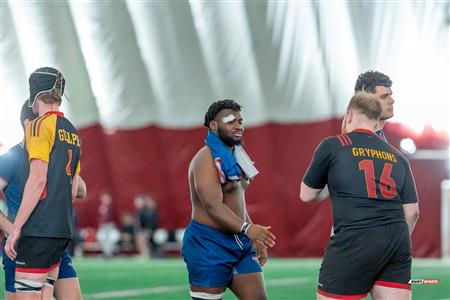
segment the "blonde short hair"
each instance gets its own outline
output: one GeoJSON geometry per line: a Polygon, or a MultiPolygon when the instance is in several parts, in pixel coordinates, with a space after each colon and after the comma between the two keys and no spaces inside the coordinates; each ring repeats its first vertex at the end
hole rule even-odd
{"type": "Polygon", "coordinates": [[[365,115],[368,119],[373,120],[377,120],[381,117],[382,111],[382,107],[380,102],[377,96],[371,93],[360,91],[355,94],[351,99],[347,107],[347,111],[351,110],[355,110],[365,115]]]}

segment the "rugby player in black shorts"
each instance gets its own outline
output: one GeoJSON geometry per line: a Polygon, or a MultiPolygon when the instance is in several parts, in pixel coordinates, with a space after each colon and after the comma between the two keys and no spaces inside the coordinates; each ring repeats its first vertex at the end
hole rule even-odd
{"type": "Polygon", "coordinates": [[[382,107],[376,95],[364,92],[358,92],[351,98],[343,124],[344,134],[326,138],[318,146],[301,185],[300,198],[306,202],[320,202],[318,195],[327,184],[329,189],[333,208],[334,233],[325,252],[320,271],[317,295],[317,299],[362,299],[370,292],[373,299],[411,299],[411,288],[409,282],[411,278],[411,248],[410,237],[419,214],[417,193],[408,161],[401,153],[376,135],[375,130],[382,113],[382,107]]]}
{"type": "Polygon", "coordinates": [[[59,109],[64,92],[65,80],[60,71],[50,67],[38,68],[30,76],[29,80],[30,92],[29,105],[38,117],[28,124],[25,131],[25,140],[26,152],[29,163],[29,174],[24,189],[20,207],[5,245],[5,252],[11,260],[16,260],[15,281],[16,299],[52,299],[54,284],[58,276],[61,259],[64,252],[73,235],[73,211],[72,200],[77,195],[78,179],[80,164],[81,142],[75,128],[59,109]]]}

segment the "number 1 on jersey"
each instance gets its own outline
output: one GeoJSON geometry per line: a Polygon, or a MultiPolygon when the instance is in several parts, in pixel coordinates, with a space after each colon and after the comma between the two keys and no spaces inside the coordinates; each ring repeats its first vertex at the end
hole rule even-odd
{"type": "Polygon", "coordinates": [[[66,166],[66,174],[69,176],[73,175],[71,173],[71,164],[70,166],[72,159],[72,150],[70,149],[66,151],[68,151],[68,162],[66,166]]]}
{"type": "MultiPolygon", "coordinates": [[[[393,177],[391,177],[392,165],[393,164],[385,162],[380,180],[380,191],[382,196],[389,199],[393,198],[397,195],[396,188],[396,183],[393,177]]],[[[368,196],[370,198],[377,198],[376,187],[376,183],[374,167],[373,161],[368,159],[360,161],[358,165],[360,170],[364,171],[364,175],[365,179],[368,196]]]]}

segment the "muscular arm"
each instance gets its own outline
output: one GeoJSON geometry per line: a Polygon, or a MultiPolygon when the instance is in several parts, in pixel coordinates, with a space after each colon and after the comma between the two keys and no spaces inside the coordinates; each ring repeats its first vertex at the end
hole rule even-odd
{"type": "Polygon", "coordinates": [[[199,199],[203,207],[212,219],[223,227],[226,231],[235,232],[239,232],[240,229],[244,221],[239,217],[228,207],[223,202],[223,196],[221,187],[215,166],[213,164],[212,157],[205,151],[196,158],[191,166],[193,178],[194,188],[199,199]]]}
{"type": "Polygon", "coordinates": [[[78,182],[79,177],[78,174],[75,174],[72,181],[72,192],[71,190],[72,196],[72,200],[73,200],[77,197],[78,191],[78,184],[79,180],[78,182]]]}
{"type": "Polygon", "coordinates": [[[300,199],[304,202],[314,202],[316,203],[322,201],[328,197],[329,193],[327,185],[327,178],[328,168],[332,155],[332,148],[330,145],[333,141],[329,138],[323,140],[316,149],[310,164],[305,174],[300,186],[300,199]]]}
{"type": "Polygon", "coordinates": [[[419,217],[419,210],[418,203],[411,203],[407,204],[403,204],[403,208],[405,216],[405,219],[408,225],[409,230],[409,234],[411,235],[415,226],[416,223],[419,217]]]}
{"type": "MultiPolygon", "coordinates": [[[[205,151],[199,153],[190,166],[193,179],[193,188],[198,199],[201,203],[203,208],[210,217],[226,231],[236,233],[240,231],[245,221],[237,215],[227,206],[223,202],[223,195],[216,168],[215,167],[210,152],[205,151]]],[[[264,246],[274,247],[275,243],[275,236],[269,230],[271,226],[264,226],[256,224],[252,224],[248,229],[246,235],[254,242],[260,241],[264,246]]]]}
{"type": "Polygon", "coordinates": [[[247,210],[245,211],[246,215],[245,221],[251,224],[253,224],[253,223],[249,215],[247,210]]]}
{"type": "Polygon", "coordinates": [[[85,198],[87,193],[87,189],[85,181],[80,177],[82,176],[77,175],[76,176],[78,179],[78,183],[76,195],[77,198],[85,198]]]}
{"type": "Polygon", "coordinates": [[[300,195],[299,193],[300,199],[304,202],[314,202],[316,203],[324,200],[327,196],[323,197],[320,196],[323,189],[315,189],[308,186],[302,181],[300,189],[300,195]]]}

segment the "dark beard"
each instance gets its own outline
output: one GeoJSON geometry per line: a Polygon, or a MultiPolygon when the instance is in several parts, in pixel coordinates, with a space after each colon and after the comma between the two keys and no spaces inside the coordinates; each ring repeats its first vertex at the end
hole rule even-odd
{"type": "Polygon", "coordinates": [[[218,128],[218,136],[222,142],[226,145],[230,147],[232,147],[236,145],[241,145],[241,143],[242,139],[236,140],[231,137],[227,136],[225,132],[222,129],[218,128]]]}

